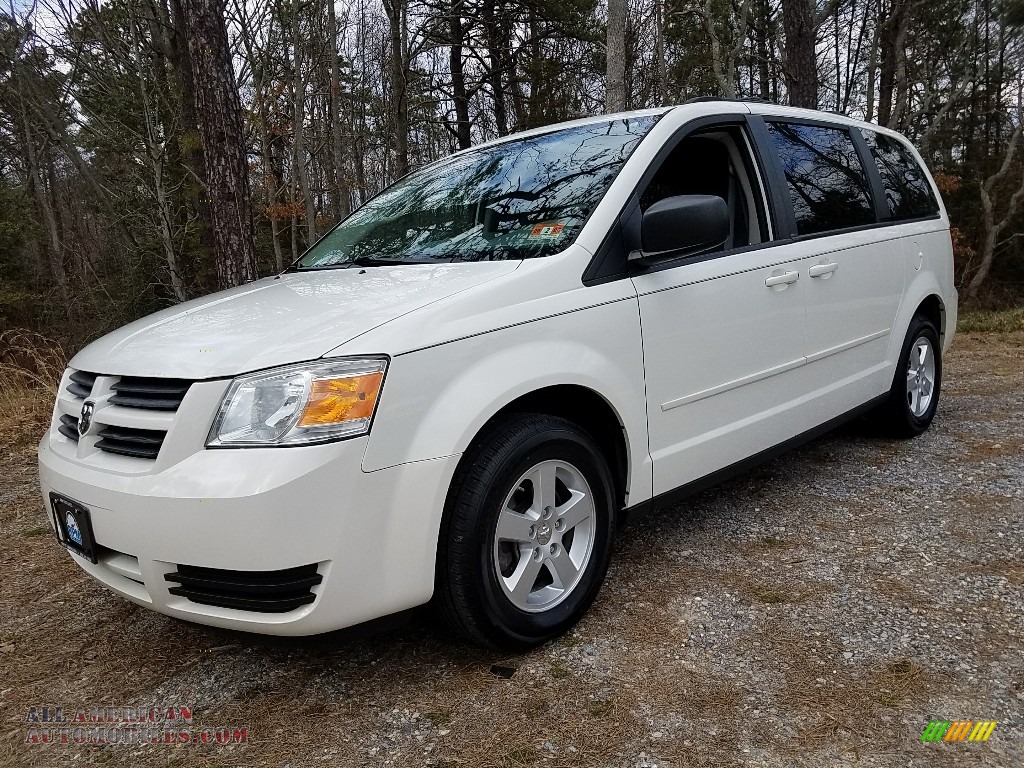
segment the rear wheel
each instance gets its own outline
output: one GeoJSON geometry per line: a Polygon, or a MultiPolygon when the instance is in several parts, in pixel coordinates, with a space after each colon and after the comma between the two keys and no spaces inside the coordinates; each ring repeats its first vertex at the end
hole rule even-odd
{"type": "Polygon", "coordinates": [[[439,543],[436,594],[450,627],[473,641],[506,649],[523,649],[538,645],[568,629],[582,616],[595,597],[606,573],[614,529],[613,485],[609,469],[595,442],[580,427],[564,419],[540,414],[525,414],[493,426],[467,455],[453,485],[446,509],[439,543]]]}
{"type": "Polygon", "coordinates": [[[913,318],[907,333],[888,399],[877,413],[878,424],[893,436],[907,438],[916,436],[928,429],[936,412],[941,388],[942,370],[941,349],[938,332],[932,321],[920,314],[913,318]]]}

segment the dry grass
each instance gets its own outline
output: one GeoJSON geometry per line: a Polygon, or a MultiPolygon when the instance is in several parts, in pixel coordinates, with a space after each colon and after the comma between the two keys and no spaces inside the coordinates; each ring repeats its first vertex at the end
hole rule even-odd
{"type": "Polygon", "coordinates": [[[55,340],[24,329],[13,329],[0,333],[0,381],[5,386],[19,391],[32,390],[47,390],[53,394],[67,363],[68,356],[62,346],[55,340]]]}
{"type": "Polygon", "coordinates": [[[961,312],[958,317],[957,330],[961,333],[984,332],[1006,333],[1024,331],[1024,308],[1003,310],[978,310],[961,312]]]}
{"type": "Polygon", "coordinates": [[[906,734],[895,732],[885,721],[888,709],[903,709],[922,701],[927,691],[927,679],[923,668],[916,662],[903,658],[887,661],[848,661],[842,657],[842,648],[826,633],[812,638],[780,617],[767,621],[762,629],[763,644],[786,663],[782,667],[785,680],[779,699],[786,711],[796,715],[799,723],[796,740],[784,743],[783,748],[798,754],[840,742],[855,750],[867,734],[871,735],[873,751],[887,744],[898,747],[906,734]]]}
{"type": "Polygon", "coordinates": [[[0,333],[0,411],[5,414],[5,429],[7,440],[15,445],[38,440],[44,425],[48,422],[57,388],[68,358],[62,347],[52,339],[21,329],[13,329],[0,333]]]}
{"type": "MultiPolygon", "coordinates": [[[[908,449],[880,441],[829,439],[688,504],[689,515],[666,511],[623,531],[608,583],[588,616],[572,634],[524,656],[509,657],[459,645],[423,620],[374,636],[342,633],[304,640],[279,640],[247,636],[167,619],[115,598],[84,576],[51,539],[42,517],[32,447],[49,415],[53,384],[64,364],[59,348],[49,347],[48,368],[22,365],[17,390],[3,377],[9,404],[28,415],[0,433],[0,527],[7,543],[0,556],[0,766],[106,765],[131,767],[430,766],[437,768],[574,768],[636,766],[641,752],[669,767],[732,766],[916,765],[941,766],[969,753],[935,749],[923,754],[912,728],[932,708],[965,701],[984,714],[988,694],[954,678],[941,659],[895,647],[845,645],[835,621],[846,606],[895,605],[928,613],[929,633],[963,632],[952,648],[960,658],[1010,665],[1020,637],[985,626],[961,628],[943,602],[961,579],[1001,576],[1018,589],[1024,584],[1024,567],[1004,553],[967,563],[956,546],[934,563],[946,580],[906,579],[864,554],[887,554],[893,542],[887,508],[873,495],[835,502],[798,483],[787,486],[778,476],[800,467],[841,478],[849,461],[881,465],[902,462],[908,449]],[[196,725],[248,725],[251,743],[244,749],[29,748],[21,744],[26,707],[47,703],[149,704],[169,701],[196,704],[196,725]],[[771,527],[782,506],[804,510],[783,532],[771,527]],[[813,563],[841,563],[835,579],[814,579],[813,563]],[[493,664],[516,668],[509,680],[492,673],[493,664]],[[731,515],[741,518],[727,535],[721,521],[731,515]]],[[[1003,393],[1019,386],[1021,351],[1015,335],[967,336],[955,348],[950,382],[981,403],[970,419],[996,406],[979,395],[996,371],[1007,371],[992,387],[1003,393]]],[[[1019,452],[1019,444],[998,448],[945,416],[939,432],[962,447],[972,467],[1019,452]]],[[[954,499],[965,520],[988,524],[1007,514],[1004,500],[965,487],[954,499]]],[[[876,492],[909,509],[922,489],[902,478],[876,492]]],[[[975,529],[949,524],[950,539],[980,546],[975,529]]],[[[1006,605],[994,597],[971,610],[1006,611],[1006,605]]]]}

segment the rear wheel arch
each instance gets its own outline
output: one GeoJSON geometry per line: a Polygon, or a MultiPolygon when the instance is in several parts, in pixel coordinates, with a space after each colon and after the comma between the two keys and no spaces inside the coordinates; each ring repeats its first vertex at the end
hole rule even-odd
{"type": "Polygon", "coordinates": [[[939,337],[940,345],[944,346],[946,335],[946,311],[945,306],[941,298],[934,293],[929,295],[921,301],[911,316],[912,318],[920,315],[925,317],[932,322],[939,333],[939,337]]]}

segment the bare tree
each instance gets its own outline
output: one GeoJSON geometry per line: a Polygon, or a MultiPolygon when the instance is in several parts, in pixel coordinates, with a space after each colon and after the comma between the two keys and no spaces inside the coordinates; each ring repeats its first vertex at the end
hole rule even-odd
{"type": "Polygon", "coordinates": [[[813,0],[782,0],[782,16],[785,35],[784,72],[790,105],[814,109],[818,108],[818,75],[816,55],[816,39],[815,8],[813,0]]]}
{"type": "Polygon", "coordinates": [[[183,0],[182,7],[187,30],[195,84],[198,120],[204,151],[208,197],[214,227],[215,265],[219,288],[228,288],[256,279],[257,268],[253,231],[252,209],[239,97],[225,23],[226,0],[183,0]]]}
{"type": "Polygon", "coordinates": [[[1014,219],[1024,201],[1024,173],[1001,214],[996,214],[997,190],[1013,169],[1013,163],[1024,128],[1024,123],[1019,119],[1011,136],[1001,163],[997,171],[987,177],[980,186],[982,210],[982,238],[979,252],[980,262],[967,287],[967,299],[976,300],[991,271],[996,249],[1004,232],[1014,219]]]}
{"type": "Polygon", "coordinates": [[[627,108],[625,75],[626,71],[626,20],[627,0],[608,0],[608,14],[606,44],[606,88],[605,111],[611,113],[622,111],[627,108]]]}
{"type": "Polygon", "coordinates": [[[399,177],[406,175],[409,168],[409,77],[407,47],[408,43],[408,0],[383,0],[389,23],[390,60],[389,85],[391,93],[394,146],[394,176],[399,177]]]}

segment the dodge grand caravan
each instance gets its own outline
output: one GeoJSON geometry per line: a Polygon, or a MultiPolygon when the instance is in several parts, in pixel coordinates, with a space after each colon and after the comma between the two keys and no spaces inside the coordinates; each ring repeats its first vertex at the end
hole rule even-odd
{"type": "Polygon", "coordinates": [[[511,649],[536,645],[566,630],[592,603],[606,573],[618,522],[630,511],[667,503],[868,410],[897,437],[927,430],[939,399],[942,356],[953,336],[957,309],[948,218],[919,153],[897,133],[835,115],[755,103],[704,101],[671,108],[597,117],[525,132],[461,152],[407,176],[358,209],[279,275],[161,311],[97,340],[74,357],[59,386],[51,427],[38,448],[42,494],[56,536],[83,570],[128,600],[181,619],[255,632],[298,635],[329,631],[432,601],[454,629],[475,641],[511,649]]]}

